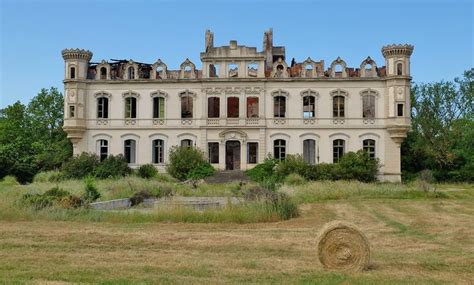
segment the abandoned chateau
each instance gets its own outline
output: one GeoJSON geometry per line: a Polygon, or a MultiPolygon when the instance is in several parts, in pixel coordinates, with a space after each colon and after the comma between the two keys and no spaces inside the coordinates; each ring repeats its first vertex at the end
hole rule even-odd
{"type": "Polygon", "coordinates": [[[198,70],[194,63],[187,58],[177,70],[172,70],[160,59],[151,64],[125,60],[91,62],[92,52],[80,49],[66,49],[61,52],[65,63],[65,113],[64,128],[73,145],[74,153],[93,152],[103,159],[110,154],[123,154],[132,167],[151,163],[164,172],[170,148],[177,145],[198,147],[204,152],[213,166],[218,169],[248,169],[263,161],[268,154],[281,159],[290,154],[301,154],[308,163],[337,162],[344,153],[363,149],[381,162],[379,180],[396,182],[401,180],[400,157],[400,146],[410,127],[410,58],[414,47],[410,45],[389,45],[382,48],[385,65],[380,67],[369,56],[356,68],[349,68],[339,56],[326,67],[324,61],[314,61],[309,57],[303,61],[287,60],[284,46],[274,46],[272,29],[264,33],[263,50],[259,52],[256,48],[240,45],[231,40],[228,46],[214,47],[213,32],[207,31],[205,35],[205,50],[200,55],[202,69],[198,70]]]}

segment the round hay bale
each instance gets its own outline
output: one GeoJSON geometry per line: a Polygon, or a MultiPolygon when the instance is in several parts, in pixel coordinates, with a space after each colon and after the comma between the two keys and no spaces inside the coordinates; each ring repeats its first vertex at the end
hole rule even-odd
{"type": "Polygon", "coordinates": [[[331,269],[345,271],[360,271],[367,268],[369,264],[370,254],[370,249],[368,241],[364,234],[354,225],[340,221],[333,221],[323,226],[319,233],[317,241],[318,243],[317,247],[319,260],[326,269],[331,269]]]}

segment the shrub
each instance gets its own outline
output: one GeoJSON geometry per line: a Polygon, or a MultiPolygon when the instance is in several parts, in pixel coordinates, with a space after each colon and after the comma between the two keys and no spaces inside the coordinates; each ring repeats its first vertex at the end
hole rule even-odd
{"type": "Polygon", "coordinates": [[[71,158],[63,165],[61,170],[63,173],[65,178],[70,178],[81,179],[89,175],[93,175],[96,169],[99,164],[99,159],[97,155],[89,153],[84,152],[79,155],[71,158]]]}
{"type": "Polygon", "coordinates": [[[23,163],[15,162],[9,171],[11,175],[15,176],[18,182],[22,184],[24,184],[32,182],[34,176],[38,170],[36,165],[31,164],[27,163],[23,163]]]}
{"type": "Polygon", "coordinates": [[[307,182],[305,178],[300,175],[296,173],[292,173],[287,176],[286,176],[284,180],[284,184],[293,186],[302,185],[306,183],[307,182]]]}
{"type": "Polygon", "coordinates": [[[62,208],[67,208],[65,209],[74,208],[78,208],[83,206],[84,205],[84,201],[81,197],[74,195],[70,195],[63,198],[62,199],[59,204],[62,208]]]}
{"type": "Polygon", "coordinates": [[[277,176],[283,178],[293,173],[294,174],[299,174],[300,176],[304,176],[309,166],[309,164],[305,161],[301,155],[297,154],[298,155],[287,155],[287,157],[283,160],[277,164],[275,171],[277,176]]]}
{"type": "MultiPolygon", "coordinates": [[[[270,155],[265,158],[265,159],[263,163],[257,165],[251,169],[246,171],[246,175],[250,177],[253,181],[260,182],[267,180],[271,177],[275,176],[275,169],[279,161],[279,160],[275,159],[270,155]]],[[[276,180],[276,178],[275,178],[271,180],[276,180]]]]}
{"type": "Polygon", "coordinates": [[[344,155],[341,159],[338,165],[336,173],[340,174],[340,179],[352,180],[356,180],[364,182],[371,182],[376,181],[379,165],[377,159],[371,159],[367,152],[361,150],[355,153],[351,152],[344,155]]]}
{"type": "Polygon", "coordinates": [[[114,155],[110,155],[99,164],[95,171],[95,176],[100,179],[104,179],[112,177],[122,177],[127,175],[131,173],[131,170],[125,158],[122,154],[120,154],[115,156],[114,155]]]}
{"type": "Polygon", "coordinates": [[[37,173],[34,177],[33,182],[58,182],[64,179],[64,175],[59,171],[55,170],[51,171],[45,171],[37,173]]]}
{"type": "Polygon", "coordinates": [[[134,193],[130,199],[131,206],[135,206],[140,204],[143,203],[144,200],[153,197],[153,196],[150,192],[146,190],[144,190],[134,193]]]}
{"type": "Polygon", "coordinates": [[[90,176],[89,176],[84,179],[85,188],[84,191],[83,198],[87,203],[93,202],[99,198],[101,196],[95,184],[95,180],[90,176]]]}
{"type": "Polygon", "coordinates": [[[47,207],[51,207],[61,201],[66,197],[70,196],[70,193],[58,187],[54,187],[42,194],[32,194],[28,193],[22,196],[22,202],[28,206],[32,206],[36,210],[40,210],[47,207]]]}
{"type": "Polygon", "coordinates": [[[187,179],[200,179],[211,175],[214,173],[214,169],[205,159],[203,153],[199,149],[191,147],[176,147],[171,148],[169,156],[169,163],[166,168],[168,173],[172,176],[179,180],[183,181],[187,179]]]}
{"type": "Polygon", "coordinates": [[[155,167],[151,164],[147,164],[140,166],[137,170],[137,175],[142,178],[149,179],[156,176],[158,172],[155,167]]]}
{"type": "Polygon", "coordinates": [[[282,220],[286,220],[300,216],[299,215],[299,213],[297,205],[290,198],[287,194],[283,193],[276,193],[273,198],[272,203],[273,208],[275,209],[279,216],[282,220]]]}
{"type": "Polygon", "coordinates": [[[15,176],[7,175],[9,176],[5,176],[1,181],[1,184],[5,185],[9,185],[11,186],[16,185],[20,184],[19,183],[16,178],[15,176]]]}

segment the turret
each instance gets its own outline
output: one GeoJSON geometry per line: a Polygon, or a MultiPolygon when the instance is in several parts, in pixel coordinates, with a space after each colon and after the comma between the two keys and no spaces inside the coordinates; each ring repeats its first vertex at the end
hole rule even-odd
{"type": "Polygon", "coordinates": [[[82,49],[63,49],[62,52],[62,56],[65,62],[65,79],[87,79],[88,66],[93,54],[90,51],[82,49]]]}
{"type": "Polygon", "coordinates": [[[391,44],[393,45],[384,46],[382,49],[382,53],[386,61],[387,76],[410,76],[410,57],[414,49],[414,46],[406,44],[404,45],[399,45],[391,44]]]}
{"type": "Polygon", "coordinates": [[[77,145],[81,143],[83,135],[86,129],[86,124],[84,108],[85,106],[85,93],[86,86],[84,82],[79,82],[76,80],[83,80],[87,79],[88,66],[93,54],[90,51],[81,49],[64,49],[62,52],[62,56],[65,62],[65,82],[64,111],[65,117],[63,129],[67,134],[73,145],[73,150],[74,154],[79,154],[77,145]]]}

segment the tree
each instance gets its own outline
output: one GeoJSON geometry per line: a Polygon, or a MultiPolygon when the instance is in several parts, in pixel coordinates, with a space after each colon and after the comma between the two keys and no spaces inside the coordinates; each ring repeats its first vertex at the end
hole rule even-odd
{"type": "MultiPolygon", "coordinates": [[[[465,72],[463,78],[457,78],[453,81],[413,85],[411,97],[412,105],[412,132],[408,133],[408,138],[402,146],[402,167],[405,171],[416,172],[425,169],[435,170],[435,176],[439,179],[451,179],[449,173],[453,171],[459,171],[468,165],[472,165],[472,129],[474,109],[474,94],[473,89],[474,69],[465,72]],[[469,134],[471,135],[471,143],[463,143],[469,134]]],[[[464,180],[461,176],[454,180],[464,180]]]]}

